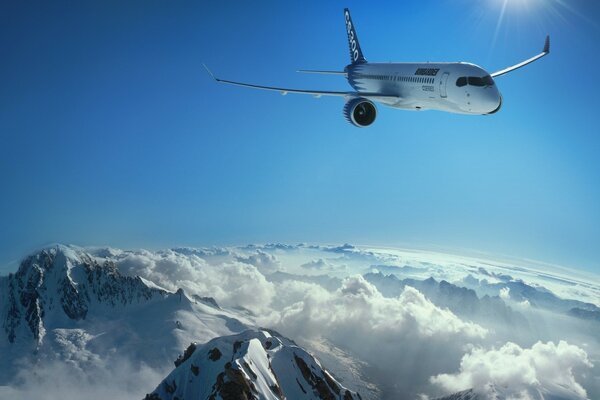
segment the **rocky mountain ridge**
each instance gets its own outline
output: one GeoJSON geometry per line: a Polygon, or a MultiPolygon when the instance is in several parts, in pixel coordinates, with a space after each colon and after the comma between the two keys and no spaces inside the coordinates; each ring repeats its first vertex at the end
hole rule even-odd
{"type": "Polygon", "coordinates": [[[26,258],[21,264],[16,273],[0,278],[3,282],[0,287],[6,288],[0,295],[0,303],[4,311],[2,318],[3,330],[7,340],[11,343],[32,338],[39,344],[43,341],[46,330],[63,325],[69,321],[73,322],[86,319],[89,312],[94,309],[117,309],[154,300],[163,299],[168,293],[163,290],[149,286],[139,277],[123,276],[112,261],[105,261],[101,264],[93,257],[86,253],[66,246],[59,245],[51,248],[44,249],[26,258]]]}
{"type": "Polygon", "coordinates": [[[210,400],[214,399],[231,400],[261,399],[268,400],[297,399],[359,400],[360,396],[341,385],[313,356],[290,340],[268,330],[249,330],[239,334],[216,338],[202,346],[191,344],[175,362],[176,367],[158,386],[154,391],[146,396],[145,400],[168,400],[181,399],[210,400]]]}

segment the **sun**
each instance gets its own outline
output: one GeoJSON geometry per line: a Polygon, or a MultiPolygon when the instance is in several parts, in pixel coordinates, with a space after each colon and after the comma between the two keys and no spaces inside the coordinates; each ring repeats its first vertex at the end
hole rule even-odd
{"type": "Polygon", "coordinates": [[[590,19],[577,10],[572,2],[564,0],[490,0],[479,4],[487,9],[484,13],[495,24],[492,42],[492,47],[494,47],[500,34],[516,30],[520,31],[525,30],[529,31],[533,30],[537,30],[540,35],[545,35],[558,26],[574,24],[573,18],[593,23],[590,19]]]}

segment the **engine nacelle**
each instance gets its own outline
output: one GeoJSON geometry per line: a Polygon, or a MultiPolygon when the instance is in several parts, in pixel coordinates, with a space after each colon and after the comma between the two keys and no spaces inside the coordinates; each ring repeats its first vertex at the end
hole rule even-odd
{"type": "Polygon", "coordinates": [[[346,119],[355,126],[360,127],[366,127],[372,124],[376,120],[377,111],[373,102],[364,98],[353,98],[345,104],[343,112],[346,119]]]}

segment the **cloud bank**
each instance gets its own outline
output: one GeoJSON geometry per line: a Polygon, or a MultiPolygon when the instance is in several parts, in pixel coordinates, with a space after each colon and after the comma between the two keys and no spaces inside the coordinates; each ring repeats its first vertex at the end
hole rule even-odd
{"type": "Polygon", "coordinates": [[[253,263],[270,269],[277,265],[277,260],[272,256],[267,257],[265,253],[259,253],[245,258],[237,257],[233,259],[227,258],[222,262],[210,263],[196,254],[183,254],[177,251],[169,250],[154,253],[144,250],[132,253],[128,253],[117,261],[118,268],[126,274],[141,276],[171,291],[182,288],[187,292],[200,295],[213,297],[221,304],[227,306],[243,306],[254,311],[261,310],[269,305],[275,293],[275,288],[273,283],[267,281],[265,277],[253,263]]]}
{"type": "Polygon", "coordinates": [[[468,343],[481,341],[487,334],[486,329],[474,323],[463,321],[450,311],[437,307],[414,288],[408,287],[396,298],[387,298],[361,276],[357,275],[345,279],[340,289],[330,292],[314,285],[288,283],[288,291],[290,285],[295,287],[296,299],[302,291],[303,299],[271,314],[269,319],[263,322],[295,338],[308,341],[324,338],[342,348],[351,349],[352,353],[371,365],[373,379],[378,380],[384,391],[389,393],[403,391],[414,395],[428,384],[431,375],[457,365],[468,343]]]}
{"type": "Polygon", "coordinates": [[[495,391],[502,390],[505,397],[515,399],[527,399],[532,390],[541,391],[551,391],[555,394],[565,392],[565,398],[587,398],[587,394],[584,388],[576,381],[573,371],[577,368],[593,368],[585,351],[562,340],[558,344],[537,342],[530,348],[522,348],[516,344],[510,342],[498,349],[486,350],[477,347],[469,353],[465,354],[460,363],[459,372],[454,374],[441,374],[431,378],[432,383],[441,387],[448,393],[452,393],[473,388],[475,392],[491,397],[495,391]]]}
{"type": "Polygon", "coordinates": [[[0,398],[17,400],[46,399],[80,400],[85,399],[92,400],[109,399],[120,400],[141,399],[148,393],[163,379],[168,370],[153,369],[144,364],[132,364],[129,359],[119,358],[104,359],[96,358],[93,364],[87,363],[83,366],[76,363],[60,361],[46,361],[39,363],[22,365],[15,380],[11,386],[0,386],[0,398]]]}

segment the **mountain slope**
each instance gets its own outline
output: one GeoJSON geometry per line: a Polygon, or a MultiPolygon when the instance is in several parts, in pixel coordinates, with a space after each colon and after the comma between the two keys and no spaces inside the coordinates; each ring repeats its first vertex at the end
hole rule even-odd
{"type": "Polygon", "coordinates": [[[202,346],[191,345],[175,363],[176,367],[151,394],[146,396],[146,400],[206,400],[219,398],[225,400],[262,399],[268,400],[295,399],[334,399],[353,400],[361,397],[342,386],[307,352],[289,340],[266,330],[249,330],[239,334],[214,339],[202,346]]]}
{"type": "Polygon", "coordinates": [[[189,296],[181,290],[174,293],[165,290],[142,278],[122,275],[110,259],[97,258],[82,249],[60,245],[39,251],[24,260],[16,273],[0,278],[0,313],[2,328],[0,337],[0,385],[11,382],[19,371],[19,365],[52,361],[63,362],[67,360],[78,368],[88,370],[102,368],[113,360],[126,359],[136,365],[145,365],[162,370],[192,340],[208,341],[213,338],[246,330],[253,323],[234,311],[221,309],[212,298],[189,296]]]}
{"type": "Polygon", "coordinates": [[[141,278],[124,276],[119,273],[113,262],[105,261],[101,266],[96,259],[87,254],[65,246],[56,246],[39,252],[30,256],[22,262],[17,272],[3,278],[3,285],[7,290],[2,292],[1,299],[3,329],[9,342],[34,340],[37,344],[41,344],[48,329],[86,319],[89,313],[99,313],[166,298],[168,293],[158,288],[148,286],[141,278]]]}

